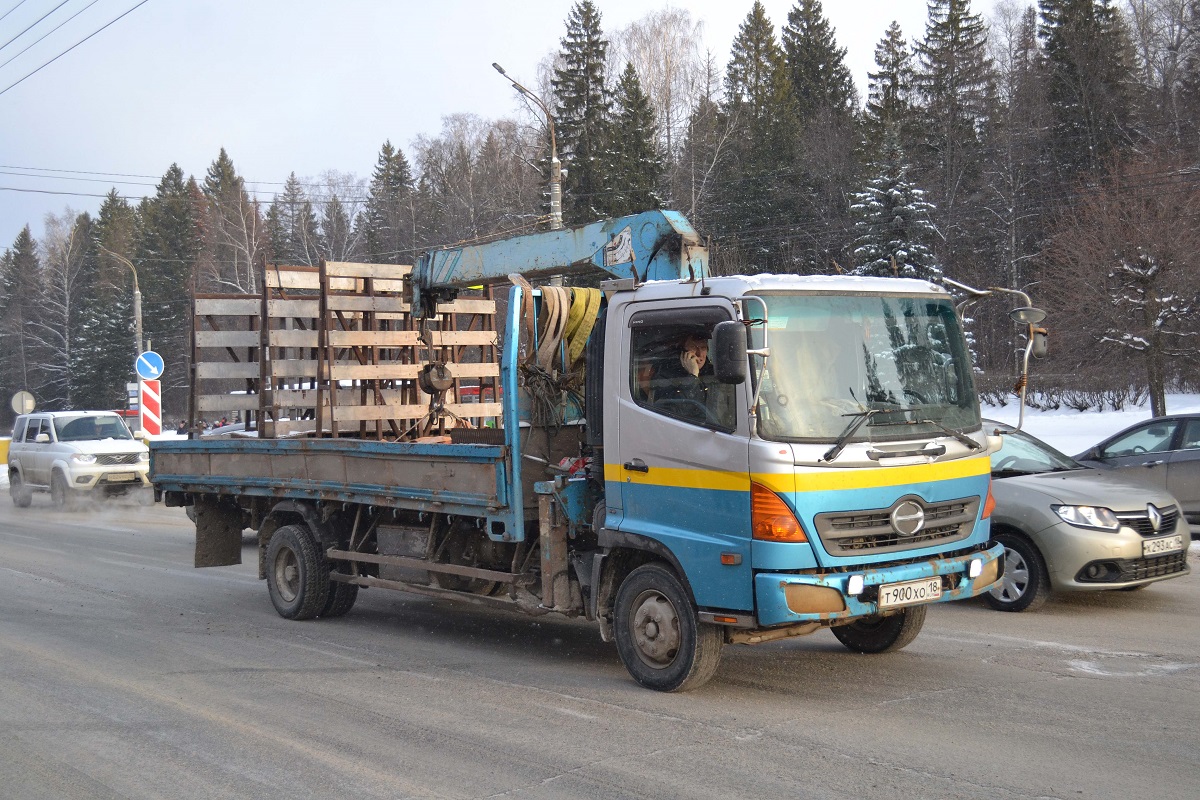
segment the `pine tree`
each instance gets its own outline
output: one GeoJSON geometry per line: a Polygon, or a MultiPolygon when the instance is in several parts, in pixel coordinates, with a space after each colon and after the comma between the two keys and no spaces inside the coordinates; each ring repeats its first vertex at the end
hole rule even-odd
{"type": "Polygon", "coordinates": [[[252,202],[246,190],[244,181],[237,172],[225,149],[221,148],[218,157],[209,167],[202,185],[206,208],[205,249],[199,280],[203,288],[210,290],[257,293],[261,266],[259,256],[261,248],[266,245],[266,231],[256,203],[252,202]]]}
{"type": "Polygon", "coordinates": [[[734,40],[725,78],[725,100],[722,111],[734,129],[730,157],[718,174],[714,193],[720,205],[713,209],[713,225],[740,270],[786,271],[794,269],[789,253],[789,237],[786,231],[797,221],[795,182],[793,178],[795,112],[782,51],[762,3],[756,0],[734,40]],[[764,236],[763,229],[773,232],[764,236]]]}
{"type": "Polygon", "coordinates": [[[278,263],[315,266],[319,259],[318,250],[318,229],[316,217],[312,204],[293,171],[286,180],[282,191],[271,204],[266,215],[266,234],[271,247],[272,258],[278,263]]]}
{"type": "Polygon", "coordinates": [[[174,163],[164,175],[157,187],[155,195],[142,201],[138,210],[139,227],[134,259],[143,295],[143,315],[144,335],[168,366],[163,376],[163,406],[165,414],[180,415],[186,410],[189,380],[191,316],[192,295],[195,290],[195,273],[203,244],[202,232],[205,197],[193,179],[185,179],[181,169],[174,163]]]}
{"type": "Polygon", "coordinates": [[[592,0],[580,0],[571,9],[566,24],[567,30],[552,81],[557,140],[561,158],[567,171],[563,187],[563,215],[568,224],[585,222],[608,216],[612,200],[610,193],[612,187],[609,166],[611,162],[611,99],[607,88],[605,66],[609,44],[601,30],[601,16],[592,0]]]}
{"type": "Polygon", "coordinates": [[[414,257],[417,244],[417,223],[412,171],[402,150],[392,147],[390,140],[383,143],[369,188],[368,199],[361,217],[367,260],[374,263],[409,263],[414,257]]]}
{"type": "Polygon", "coordinates": [[[39,322],[38,299],[41,267],[37,252],[37,244],[27,224],[18,235],[11,248],[5,254],[0,282],[3,290],[0,302],[0,386],[7,395],[23,390],[36,391],[41,379],[38,368],[39,355],[29,333],[30,326],[39,322]]]}
{"type": "Polygon", "coordinates": [[[856,218],[854,254],[857,266],[853,274],[864,276],[901,277],[935,280],[941,276],[941,269],[930,246],[937,233],[930,219],[934,207],[924,199],[925,193],[909,180],[910,167],[895,137],[891,136],[885,142],[881,159],[874,164],[876,176],[870,180],[862,191],[855,194],[851,208],[856,218]]]}
{"type": "Polygon", "coordinates": [[[868,98],[866,103],[865,116],[868,133],[874,146],[881,146],[888,132],[896,136],[905,144],[915,128],[915,74],[913,58],[898,22],[893,21],[875,49],[875,62],[877,71],[868,73],[868,98]]]}
{"type": "Polygon", "coordinates": [[[815,115],[836,112],[850,114],[857,103],[857,95],[850,72],[845,63],[846,50],[837,46],[831,26],[824,15],[821,0],[800,0],[789,14],[787,24],[782,31],[782,45],[798,117],[802,126],[815,115]]]}
{"type": "Polygon", "coordinates": [[[1049,69],[1049,101],[1054,114],[1053,143],[1056,164],[1063,179],[1070,180],[1080,172],[1094,173],[1119,149],[1127,143],[1132,114],[1132,105],[1127,89],[1132,77],[1132,55],[1119,13],[1110,0],[1039,0],[1042,26],[1040,32],[1049,69]]]}
{"type": "Polygon", "coordinates": [[[320,224],[319,248],[321,257],[335,261],[352,261],[354,255],[352,222],[336,193],[325,202],[320,224]]]}
{"type": "Polygon", "coordinates": [[[614,216],[628,214],[661,207],[662,203],[657,190],[663,175],[663,160],[656,144],[657,132],[654,120],[655,116],[648,98],[643,92],[636,72],[632,64],[627,64],[616,89],[613,133],[612,184],[614,191],[610,212],[614,216]]]}
{"type": "Polygon", "coordinates": [[[922,184],[929,188],[931,200],[937,208],[937,226],[943,236],[939,251],[943,262],[954,264],[957,274],[970,274],[976,262],[989,260],[994,245],[990,235],[989,220],[970,213],[983,192],[982,178],[985,155],[980,134],[989,121],[995,100],[995,69],[988,54],[987,30],[981,17],[971,12],[970,0],[929,0],[925,37],[916,47],[919,65],[916,75],[916,87],[921,100],[920,123],[924,134],[914,155],[922,184]]]}

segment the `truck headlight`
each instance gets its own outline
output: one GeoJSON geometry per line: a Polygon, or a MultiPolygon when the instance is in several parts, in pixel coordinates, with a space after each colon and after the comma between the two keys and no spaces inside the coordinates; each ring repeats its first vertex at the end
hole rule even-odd
{"type": "Polygon", "coordinates": [[[76,453],[71,455],[71,459],[77,463],[84,464],[92,464],[96,462],[96,457],[94,454],[76,453]]]}
{"type": "Polygon", "coordinates": [[[1071,525],[1076,527],[1109,531],[1118,531],[1120,523],[1116,516],[1110,509],[1102,507],[1062,505],[1052,505],[1051,509],[1064,521],[1071,525]]]}

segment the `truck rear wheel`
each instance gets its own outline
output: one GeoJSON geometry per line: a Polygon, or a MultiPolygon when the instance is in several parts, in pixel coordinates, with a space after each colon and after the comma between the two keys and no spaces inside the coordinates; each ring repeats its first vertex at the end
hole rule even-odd
{"type": "Polygon", "coordinates": [[[266,559],[268,588],[272,602],[279,614],[286,619],[299,620],[311,619],[323,611],[329,598],[330,585],[328,565],[314,536],[304,527],[297,525],[287,525],[276,530],[271,537],[266,559]]]}
{"type": "Polygon", "coordinates": [[[328,598],[322,611],[318,616],[322,618],[330,618],[343,616],[351,610],[356,601],[360,586],[357,585],[331,581],[329,587],[328,598]]]}
{"type": "Polygon", "coordinates": [[[709,681],[718,667],[724,632],[716,625],[699,623],[696,611],[684,587],[670,570],[658,564],[646,564],[632,571],[621,584],[615,602],[615,635],[619,656],[630,675],[642,686],[660,691],[673,692],[694,689],[709,681]]]}
{"type": "Polygon", "coordinates": [[[855,652],[872,654],[899,650],[911,643],[916,637],[923,626],[926,616],[927,606],[909,606],[895,614],[886,617],[876,616],[867,617],[848,624],[831,628],[834,635],[844,646],[855,652]]]}

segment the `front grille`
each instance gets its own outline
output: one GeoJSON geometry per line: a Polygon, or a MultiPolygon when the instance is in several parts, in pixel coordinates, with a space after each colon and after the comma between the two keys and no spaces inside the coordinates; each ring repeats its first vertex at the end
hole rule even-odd
{"type": "Polygon", "coordinates": [[[889,508],[847,512],[833,512],[817,515],[814,519],[818,535],[830,555],[851,555],[865,553],[886,553],[920,548],[936,543],[951,542],[967,538],[972,532],[978,509],[978,498],[969,498],[928,505],[918,498],[910,496],[900,500],[889,508]],[[921,506],[925,516],[925,523],[921,530],[910,536],[901,535],[891,524],[890,515],[896,505],[910,500],[921,506]]]}
{"type": "Polygon", "coordinates": [[[1187,570],[1187,551],[1183,551],[1167,555],[1149,557],[1091,562],[1080,569],[1075,579],[1083,583],[1118,583],[1142,580],[1179,574],[1187,570]]]}
{"type": "Polygon", "coordinates": [[[137,464],[139,461],[139,453],[127,453],[107,454],[97,455],[96,459],[96,463],[100,465],[114,465],[137,464]]]}
{"type": "Polygon", "coordinates": [[[1152,537],[1172,532],[1176,525],[1179,514],[1179,508],[1173,505],[1158,509],[1162,518],[1158,531],[1153,528],[1148,511],[1132,512],[1119,512],[1115,514],[1121,524],[1131,528],[1144,537],[1152,537]]]}

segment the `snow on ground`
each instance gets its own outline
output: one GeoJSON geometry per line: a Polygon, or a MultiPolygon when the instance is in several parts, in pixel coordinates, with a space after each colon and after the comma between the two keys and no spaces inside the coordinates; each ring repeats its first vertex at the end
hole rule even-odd
{"type": "MultiPolygon", "coordinates": [[[[1120,411],[1092,411],[1079,412],[1072,409],[1045,411],[1026,408],[1024,430],[1066,454],[1074,456],[1081,453],[1102,440],[1134,424],[1151,418],[1149,404],[1120,411]]],[[[1200,413],[1200,395],[1180,394],[1168,394],[1167,399],[1168,414],[1200,413]]],[[[983,406],[983,417],[1014,425],[1018,422],[1019,406],[1014,402],[1004,407],[983,406]]]]}

